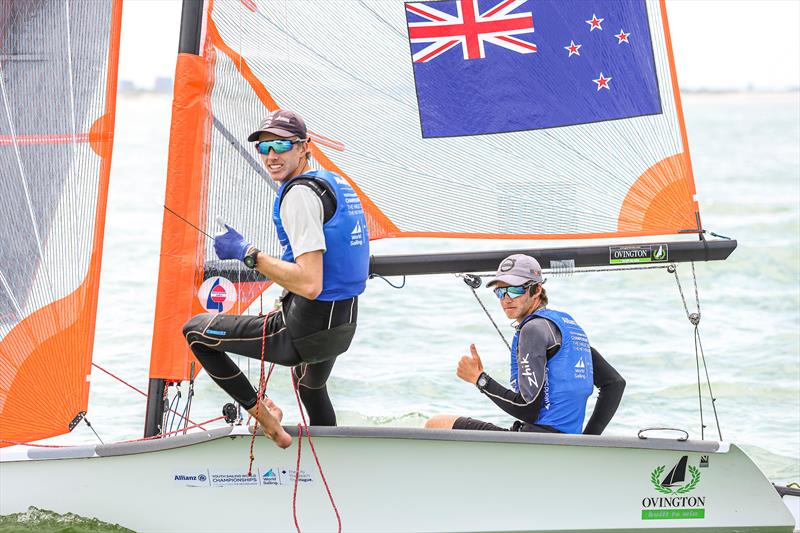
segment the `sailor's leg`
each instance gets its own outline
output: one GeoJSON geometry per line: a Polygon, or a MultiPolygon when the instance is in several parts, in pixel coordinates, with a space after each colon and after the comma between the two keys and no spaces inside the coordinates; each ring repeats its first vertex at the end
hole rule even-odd
{"type": "Polygon", "coordinates": [[[426,421],[424,428],[435,429],[452,429],[454,422],[460,417],[452,415],[435,415],[426,421]]]}
{"type": "Polygon", "coordinates": [[[293,368],[294,377],[296,381],[300,397],[309,417],[309,424],[315,426],[336,426],[336,415],[327,391],[326,383],[335,362],[336,358],[313,364],[304,363],[293,368]]]}
{"type": "Polygon", "coordinates": [[[273,313],[266,316],[247,316],[203,314],[194,317],[184,325],[183,332],[192,351],[212,379],[251,414],[255,416],[267,435],[282,447],[288,447],[292,439],[282,428],[278,419],[273,416],[264,402],[257,404],[257,394],[247,378],[225,352],[229,351],[260,360],[263,344],[264,360],[289,366],[297,364],[299,359],[279,313],[273,313]],[[266,332],[264,329],[266,319],[266,332]]]}

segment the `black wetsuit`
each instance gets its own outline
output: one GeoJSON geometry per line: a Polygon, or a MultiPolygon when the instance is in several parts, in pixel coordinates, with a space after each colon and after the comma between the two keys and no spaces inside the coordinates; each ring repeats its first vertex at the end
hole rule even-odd
{"type": "MultiPolygon", "coordinates": [[[[544,384],[546,362],[557,353],[561,345],[561,332],[545,318],[538,317],[526,323],[520,333],[518,352],[529,354],[527,371],[531,373],[533,379],[520,380],[519,385],[520,392],[514,392],[488,376],[488,383],[480,390],[504,411],[518,420],[508,429],[486,422],[466,417],[459,417],[453,425],[453,429],[464,429],[542,432],[560,432],[549,426],[531,423],[537,420],[541,406],[541,394],[544,384]]],[[[601,355],[595,348],[591,348],[593,368],[594,384],[600,390],[593,413],[584,429],[583,434],[601,434],[615,413],[620,402],[625,386],[625,380],[601,355]]]]}
{"type": "Polygon", "coordinates": [[[311,363],[305,362],[297,351],[294,340],[345,324],[356,323],[358,306],[357,297],[348,300],[332,302],[312,301],[292,293],[287,293],[282,300],[280,308],[264,316],[217,314],[208,313],[197,315],[184,325],[183,332],[193,353],[211,378],[235,400],[247,410],[255,405],[257,393],[243,372],[226,352],[230,352],[260,360],[262,356],[262,334],[267,338],[263,348],[265,361],[286,366],[292,366],[301,399],[308,413],[310,425],[336,426],[336,416],[327,391],[326,382],[337,358],[333,357],[323,361],[311,363]]]}
{"type": "MultiPolygon", "coordinates": [[[[287,291],[283,297],[280,307],[264,316],[217,314],[206,313],[197,315],[184,325],[183,332],[193,353],[211,378],[246,410],[257,404],[257,393],[247,378],[226,351],[261,360],[263,347],[265,361],[293,367],[294,377],[297,381],[299,394],[309,416],[309,424],[320,426],[336,426],[336,416],[327,391],[326,383],[338,355],[348,348],[357,323],[358,297],[334,301],[310,300],[287,291]]],[[[323,221],[328,222],[336,210],[336,202],[326,188],[313,180],[300,178],[292,186],[308,186],[320,197],[323,208],[323,221]]]]}

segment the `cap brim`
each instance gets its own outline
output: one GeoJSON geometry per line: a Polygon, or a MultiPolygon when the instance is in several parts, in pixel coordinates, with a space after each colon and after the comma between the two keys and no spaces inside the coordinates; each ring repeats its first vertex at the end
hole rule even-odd
{"type": "Polygon", "coordinates": [[[491,287],[494,283],[502,282],[507,284],[511,286],[520,286],[533,281],[532,279],[520,276],[505,274],[507,275],[501,275],[494,278],[487,283],[487,287],[491,287]]]}
{"type": "Polygon", "coordinates": [[[266,128],[268,129],[258,130],[252,133],[248,137],[248,142],[254,142],[258,140],[259,136],[263,133],[269,133],[283,137],[293,137],[298,135],[283,129],[275,128],[266,128]]]}

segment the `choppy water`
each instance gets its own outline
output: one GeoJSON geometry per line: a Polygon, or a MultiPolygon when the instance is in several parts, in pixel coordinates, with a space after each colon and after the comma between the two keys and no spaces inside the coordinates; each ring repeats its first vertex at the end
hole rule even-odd
{"type": "MultiPolygon", "coordinates": [[[[684,103],[704,225],[710,230],[739,239],[739,247],[728,262],[697,265],[702,315],[701,329],[724,438],[744,445],[768,476],[777,482],[800,480],[800,95],[788,95],[688,95],[684,103]]],[[[361,303],[359,332],[351,350],[338,362],[328,386],[342,425],[421,426],[426,418],[437,413],[467,414],[507,425],[511,421],[472,387],[454,377],[456,360],[475,341],[490,375],[507,380],[507,351],[465,284],[451,275],[407,279],[406,288],[396,291],[380,280],[371,281],[361,303]]],[[[636,273],[588,273],[548,280],[551,307],[569,311],[583,325],[595,345],[628,380],[624,401],[606,433],[631,437],[642,426],[684,427],[696,439],[700,434],[693,340],[673,276],[661,270],[636,273]]],[[[167,96],[142,95],[119,98],[95,354],[96,362],[146,391],[162,214],[154,199],[163,198],[170,105],[167,96]]],[[[146,399],[95,369],[88,416],[104,441],[141,437],[146,399]]],[[[457,251],[525,244],[469,241],[424,242],[413,238],[373,243],[373,252],[457,251]]],[[[227,398],[209,379],[199,379],[192,416],[196,421],[216,417],[227,398]]],[[[270,383],[273,398],[285,408],[287,424],[299,419],[287,371],[279,368],[270,383]]],[[[480,294],[508,337],[512,330],[487,290],[480,294]]],[[[89,442],[96,439],[84,425],[55,442],[89,442]]],[[[690,267],[678,267],[686,294],[693,306],[690,267]]],[[[707,437],[716,437],[712,412],[706,410],[707,437]]]]}

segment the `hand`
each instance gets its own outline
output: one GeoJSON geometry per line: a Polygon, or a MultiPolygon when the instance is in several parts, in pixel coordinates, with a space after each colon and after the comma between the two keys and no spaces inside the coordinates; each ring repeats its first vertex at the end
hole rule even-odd
{"type": "Polygon", "coordinates": [[[227,231],[225,233],[215,236],[214,241],[214,248],[217,256],[221,259],[238,259],[243,262],[245,255],[252,245],[244,240],[243,236],[230,226],[226,224],[227,231]]]}
{"type": "Polygon", "coordinates": [[[483,365],[474,344],[470,344],[471,356],[462,356],[458,364],[456,373],[458,377],[467,382],[474,385],[483,371],[483,365]]]}

